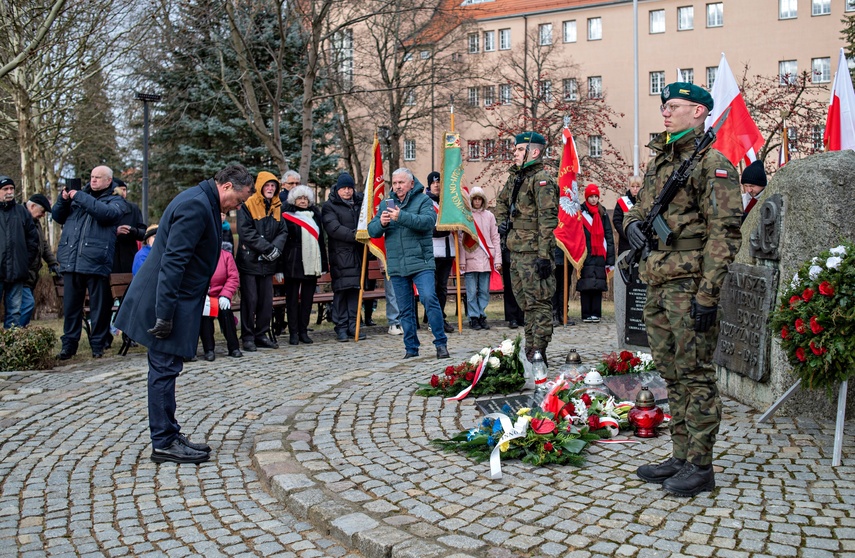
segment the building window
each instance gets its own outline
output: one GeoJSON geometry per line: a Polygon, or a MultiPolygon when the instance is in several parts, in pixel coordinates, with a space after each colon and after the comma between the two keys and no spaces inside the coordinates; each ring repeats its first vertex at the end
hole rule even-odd
{"type": "Polygon", "coordinates": [[[496,140],[493,139],[483,140],[483,155],[485,160],[494,160],[496,153],[496,140]]]}
{"type": "Polygon", "coordinates": [[[796,83],[798,75],[797,64],[796,60],[779,61],[779,85],[793,85],[796,83]]]}
{"type": "Polygon", "coordinates": [[[602,18],[597,17],[588,19],[588,40],[602,40],[602,18]]]}
{"type": "Polygon", "coordinates": [[[678,31],[691,30],[693,29],[693,6],[688,6],[684,7],[679,7],[677,11],[678,19],[678,31]]]}
{"type": "Polygon", "coordinates": [[[816,58],[812,59],[812,79],[813,83],[827,83],[831,81],[831,65],[830,58],[826,57],[827,58],[816,58]]]}
{"type": "Polygon", "coordinates": [[[488,86],[484,86],[482,92],[483,96],[483,100],[484,106],[489,106],[495,104],[495,86],[490,85],[488,86]]]}
{"type": "Polygon", "coordinates": [[[499,50],[509,50],[511,47],[511,29],[499,29],[499,50]]]}
{"type": "Polygon", "coordinates": [[[651,10],[649,13],[649,34],[659,34],[665,32],[665,9],[661,10],[651,10]]]}
{"type": "Polygon", "coordinates": [[[333,39],[334,61],[335,59],[339,75],[341,76],[344,88],[348,88],[352,85],[353,77],[353,32],[350,28],[334,33],[333,39]]]}
{"type": "Polygon", "coordinates": [[[846,0],[845,5],[845,11],[847,12],[851,11],[855,11],[855,0],[846,0]]]}
{"type": "Polygon", "coordinates": [[[468,53],[479,53],[479,36],[476,32],[468,35],[468,53]]]}
{"type": "Polygon", "coordinates": [[[545,24],[540,24],[538,28],[539,32],[539,43],[541,46],[552,45],[552,23],[547,23],[545,24]]]}
{"type": "Polygon", "coordinates": [[[428,50],[424,50],[420,51],[420,57],[422,60],[426,60],[430,58],[431,54],[432,53],[428,50]]]}
{"type": "Polygon", "coordinates": [[[405,92],[404,97],[404,106],[416,106],[416,93],[414,88],[410,88],[405,92]]]}
{"type": "Polygon", "coordinates": [[[723,3],[721,2],[708,4],[706,6],[707,18],[707,27],[719,27],[723,26],[723,3]]]}
{"type": "Polygon", "coordinates": [[[602,157],[602,137],[598,135],[596,136],[589,136],[588,141],[588,153],[590,157],[594,158],[598,158],[602,157]]]}
{"type": "Polygon", "coordinates": [[[654,72],[650,72],[650,95],[659,95],[664,87],[665,85],[665,71],[656,71],[654,72]]]}
{"type": "Polygon", "coordinates": [[[779,19],[790,19],[797,18],[797,0],[779,0],[779,19]]]}
{"type": "Polygon", "coordinates": [[[468,159],[471,161],[480,159],[480,142],[476,141],[468,141],[468,159]]]}
{"type": "Polygon", "coordinates": [[[799,128],[791,126],[787,130],[788,147],[790,154],[799,152],[798,146],[799,134],[799,128]]]}
{"type": "Polygon", "coordinates": [[[483,38],[483,46],[485,52],[491,52],[496,50],[495,45],[495,31],[485,31],[483,38]]]}
{"type": "Polygon", "coordinates": [[[479,96],[478,87],[468,87],[468,102],[469,106],[478,106],[479,100],[479,96]]]}
{"type": "Polygon", "coordinates": [[[592,76],[588,78],[588,98],[602,98],[602,76],[592,76]]]}
{"type": "Polygon", "coordinates": [[[540,99],[544,102],[548,103],[552,101],[551,84],[551,80],[542,80],[539,85],[540,99]]]}
{"type": "Polygon", "coordinates": [[[508,84],[501,84],[499,87],[500,103],[503,105],[510,105],[512,97],[512,85],[508,84]]]}
{"type": "Polygon", "coordinates": [[[513,140],[509,139],[502,139],[501,142],[501,159],[504,161],[508,161],[512,160],[513,156],[513,148],[514,150],[513,140]]]}
{"type": "Polygon", "coordinates": [[[577,33],[576,20],[570,21],[563,21],[563,43],[572,43],[577,41],[577,33]]]}
{"type": "Polygon", "coordinates": [[[678,69],[679,81],[694,84],[694,73],[693,69],[678,69]]]}
{"type": "Polygon", "coordinates": [[[416,140],[408,139],[404,139],[404,161],[414,161],[416,158],[416,140]]]}
{"type": "Polygon", "coordinates": [[[831,12],[830,0],[812,0],[812,16],[825,15],[829,15],[831,12]]]}
{"type": "Polygon", "coordinates": [[[825,131],[824,126],[816,125],[812,127],[811,137],[812,147],[815,152],[819,152],[824,150],[824,133],[825,131]]]}
{"type": "Polygon", "coordinates": [[[706,89],[711,90],[715,82],[716,77],[717,73],[717,67],[706,67],[706,89]]]}
{"type": "Polygon", "coordinates": [[[574,101],[578,100],[578,86],[576,78],[569,78],[563,80],[564,97],[563,95],[564,101],[574,101]]]}

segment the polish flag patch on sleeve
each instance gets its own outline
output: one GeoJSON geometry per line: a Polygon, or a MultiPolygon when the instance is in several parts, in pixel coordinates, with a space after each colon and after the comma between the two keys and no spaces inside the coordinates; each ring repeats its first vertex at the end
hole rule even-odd
{"type": "Polygon", "coordinates": [[[716,169],[715,174],[716,178],[727,178],[728,176],[728,171],[725,169],[716,169]]]}
{"type": "Polygon", "coordinates": [[[539,183],[540,186],[545,186],[547,185],[547,181],[545,180],[541,181],[539,183]]]}

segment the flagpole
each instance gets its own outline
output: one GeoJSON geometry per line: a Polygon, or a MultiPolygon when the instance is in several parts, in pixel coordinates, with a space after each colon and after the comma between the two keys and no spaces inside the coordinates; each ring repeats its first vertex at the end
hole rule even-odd
{"type": "Polygon", "coordinates": [[[566,254],[564,254],[563,261],[564,261],[563,278],[563,325],[566,326],[568,322],[568,302],[569,294],[568,289],[569,285],[568,280],[568,268],[569,262],[568,258],[566,254]]]}
{"type": "Polygon", "coordinates": [[[368,247],[366,243],[363,248],[363,251],[360,280],[360,286],[358,298],[357,313],[357,317],[354,342],[358,342],[359,340],[360,327],[361,323],[363,295],[364,291],[364,285],[367,260],[368,247]]]}

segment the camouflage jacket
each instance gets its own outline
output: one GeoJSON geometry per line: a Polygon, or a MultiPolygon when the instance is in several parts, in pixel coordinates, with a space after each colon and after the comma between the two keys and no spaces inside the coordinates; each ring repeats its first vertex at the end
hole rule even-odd
{"type": "MultiPolygon", "coordinates": [[[[717,306],[728,266],[734,259],[741,245],[741,222],[742,206],[737,170],[718,150],[710,149],[696,166],[685,188],[679,191],[663,215],[675,238],[683,240],[699,239],[703,248],[680,251],[654,249],[641,265],[640,276],[648,285],[657,286],[672,280],[692,277],[698,281],[697,302],[705,306],[717,306]]],[[[656,152],[656,156],[647,169],[637,201],[624,220],[624,230],[632,222],[643,220],[651,209],[655,198],[669,177],[682,161],[690,157],[704,130],[699,127],[671,144],[666,145],[664,132],[657,137],[647,146],[656,152]]]]}
{"type": "Polygon", "coordinates": [[[542,161],[538,160],[522,168],[515,165],[511,167],[508,179],[498,196],[494,213],[498,226],[507,221],[509,217],[513,227],[508,233],[506,241],[507,248],[512,252],[536,252],[538,258],[548,259],[552,260],[556,245],[554,231],[558,223],[558,210],[559,194],[555,180],[544,168],[542,161]],[[516,177],[522,175],[522,183],[516,199],[516,213],[511,215],[511,199],[516,177]]]}

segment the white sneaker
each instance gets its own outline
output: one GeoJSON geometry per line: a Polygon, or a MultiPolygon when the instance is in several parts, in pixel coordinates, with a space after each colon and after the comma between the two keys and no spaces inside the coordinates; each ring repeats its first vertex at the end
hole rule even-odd
{"type": "Polygon", "coordinates": [[[388,334],[393,335],[402,335],[403,331],[400,326],[396,325],[391,325],[388,330],[388,334]]]}

